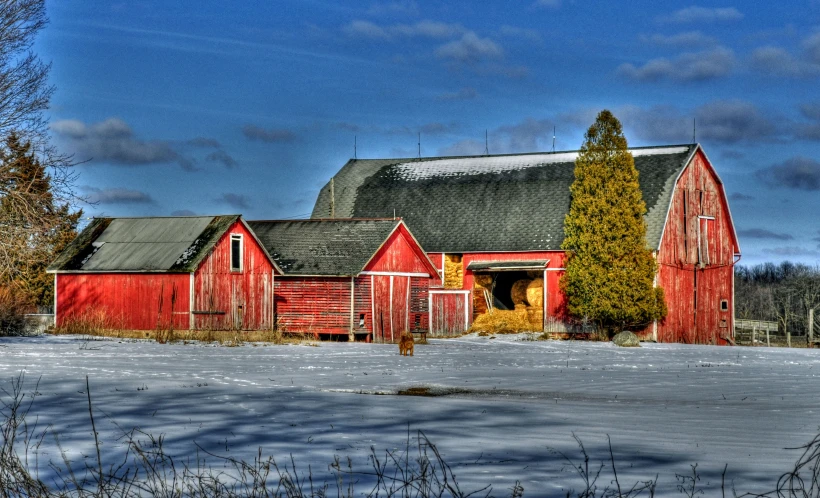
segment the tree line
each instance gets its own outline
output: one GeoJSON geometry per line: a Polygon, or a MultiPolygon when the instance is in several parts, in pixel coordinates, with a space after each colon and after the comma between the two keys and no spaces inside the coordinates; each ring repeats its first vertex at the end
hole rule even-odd
{"type": "Polygon", "coordinates": [[[0,3],[0,335],[19,332],[23,313],[51,307],[54,293],[52,277],[45,272],[48,265],[75,236],[83,212],[75,207],[79,200],[74,193],[75,174],[71,157],[58,152],[50,141],[46,111],[55,88],[48,83],[49,64],[41,60],[32,50],[35,37],[48,23],[44,0],[5,0],[0,3]]]}
{"type": "Polygon", "coordinates": [[[735,317],[741,319],[756,319],[777,322],[781,332],[799,336],[807,334],[809,309],[814,309],[816,314],[814,332],[815,336],[820,336],[820,265],[813,266],[786,261],[779,264],[765,263],[752,266],[735,266],[735,317]]]}

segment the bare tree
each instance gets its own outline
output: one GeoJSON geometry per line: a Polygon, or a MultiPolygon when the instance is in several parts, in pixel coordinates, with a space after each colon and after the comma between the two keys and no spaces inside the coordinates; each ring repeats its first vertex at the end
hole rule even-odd
{"type": "MultiPolygon", "coordinates": [[[[44,269],[64,242],[60,237],[70,237],[73,229],[66,230],[64,219],[69,218],[75,228],[79,215],[70,209],[80,200],[74,194],[76,177],[70,156],[59,153],[50,141],[46,111],[55,88],[48,83],[50,64],[42,61],[32,50],[35,37],[47,24],[45,0],[0,0],[0,285],[12,285],[17,288],[30,288],[34,280],[43,281],[44,269]],[[62,229],[63,235],[56,234],[62,229]]],[[[41,302],[51,293],[38,284],[38,296],[31,296],[34,301],[41,302]]]]}

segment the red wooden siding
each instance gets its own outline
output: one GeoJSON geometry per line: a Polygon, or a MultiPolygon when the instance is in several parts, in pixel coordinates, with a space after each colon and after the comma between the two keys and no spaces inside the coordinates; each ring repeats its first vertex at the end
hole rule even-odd
{"type": "Polygon", "coordinates": [[[434,276],[433,268],[427,263],[425,253],[412,238],[405,226],[400,224],[369,262],[364,270],[368,271],[414,273],[422,273],[434,276]]]}
{"type": "Polygon", "coordinates": [[[214,330],[259,330],[270,329],[273,325],[273,286],[272,265],[263,251],[250,233],[241,222],[237,222],[225,233],[194,274],[194,325],[195,329],[214,330]],[[241,234],[243,238],[243,267],[241,272],[231,272],[231,234],[241,234]]]}
{"type": "MultiPolygon", "coordinates": [[[[657,283],[664,289],[669,310],[668,317],[657,325],[657,340],[664,342],[678,342],[708,344],[727,344],[733,333],[733,273],[734,257],[738,250],[725,197],[718,180],[703,154],[699,151],[677,182],[657,259],[659,268],[657,283]],[[727,310],[721,311],[721,300],[726,300],[727,310]]],[[[653,333],[650,327],[643,335],[653,333]]]]}
{"type": "Polygon", "coordinates": [[[410,328],[411,332],[419,332],[429,330],[428,292],[430,279],[425,278],[413,277],[410,284],[410,328]]]}
{"type": "Polygon", "coordinates": [[[354,306],[355,310],[354,317],[354,327],[357,333],[362,332],[369,333],[373,331],[372,300],[371,283],[372,281],[370,276],[360,276],[355,278],[354,297],[354,306]],[[362,318],[364,319],[364,327],[359,326],[362,318]]]}
{"type": "Polygon", "coordinates": [[[391,313],[391,301],[392,297],[391,286],[391,276],[372,275],[373,315],[373,340],[376,342],[391,342],[397,339],[393,332],[391,325],[392,316],[391,313]]]}
{"type": "Polygon", "coordinates": [[[350,329],[351,307],[351,279],[347,277],[278,277],[275,284],[277,325],[284,331],[314,334],[347,334],[350,329]]]}
{"type": "Polygon", "coordinates": [[[469,306],[469,291],[441,290],[431,290],[430,295],[430,335],[436,337],[454,336],[463,333],[469,326],[468,320],[469,306]]]}
{"type": "Polygon", "coordinates": [[[65,274],[57,274],[56,310],[58,327],[65,325],[71,320],[101,314],[107,317],[107,325],[114,329],[131,330],[150,330],[174,328],[178,330],[189,328],[189,290],[190,274],[134,273],[107,273],[103,274],[87,273],[65,274]]]}

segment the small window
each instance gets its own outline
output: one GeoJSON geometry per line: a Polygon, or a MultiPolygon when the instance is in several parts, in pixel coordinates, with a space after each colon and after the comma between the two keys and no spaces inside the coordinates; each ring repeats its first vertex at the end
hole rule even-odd
{"type": "Polygon", "coordinates": [[[242,264],[243,242],[243,238],[241,234],[231,234],[231,272],[242,272],[242,264]]]}
{"type": "Polygon", "coordinates": [[[365,328],[365,314],[360,314],[359,319],[359,327],[361,328],[365,328]]]}
{"type": "Polygon", "coordinates": [[[720,301],[720,310],[724,312],[725,312],[729,310],[729,305],[728,300],[724,299],[720,301]]]}

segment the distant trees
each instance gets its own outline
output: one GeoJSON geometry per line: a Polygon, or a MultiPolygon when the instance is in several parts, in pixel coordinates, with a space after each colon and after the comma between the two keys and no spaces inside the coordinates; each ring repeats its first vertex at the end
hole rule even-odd
{"type": "Polygon", "coordinates": [[[592,321],[602,329],[611,332],[645,324],[665,316],[667,311],[662,289],[653,286],[657,268],[652,253],[646,246],[645,205],[639,185],[637,171],[620,123],[608,110],[603,110],[587,132],[575,165],[575,179],[571,187],[571,205],[564,222],[565,239],[561,247],[568,253],[565,273],[560,282],[561,289],[567,297],[569,314],[576,318],[592,321]]]}
{"type": "Polygon", "coordinates": [[[736,266],[735,271],[735,315],[741,319],[757,319],[778,322],[782,331],[797,335],[806,335],[807,329],[808,309],[816,309],[815,334],[820,334],[820,299],[820,266],[812,266],[785,261],[779,264],[767,263],[751,266],[736,266]]]}
{"type": "Polygon", "coordinates": [[[16,310],[24,303],[49,305],[53,295],[52,280],[44,272],[47,265],[74,235],[81,213],[72,211],[75,175],[70,157],[59,153],[50,143],[47,118],[44,114],[54,90],[47,80],[50,65],[42,61],[31,49],[36,35],[47,23],[44,0],[5,0],[0,3],[0,302],[0,308],[12,302],[16,310]]]}

